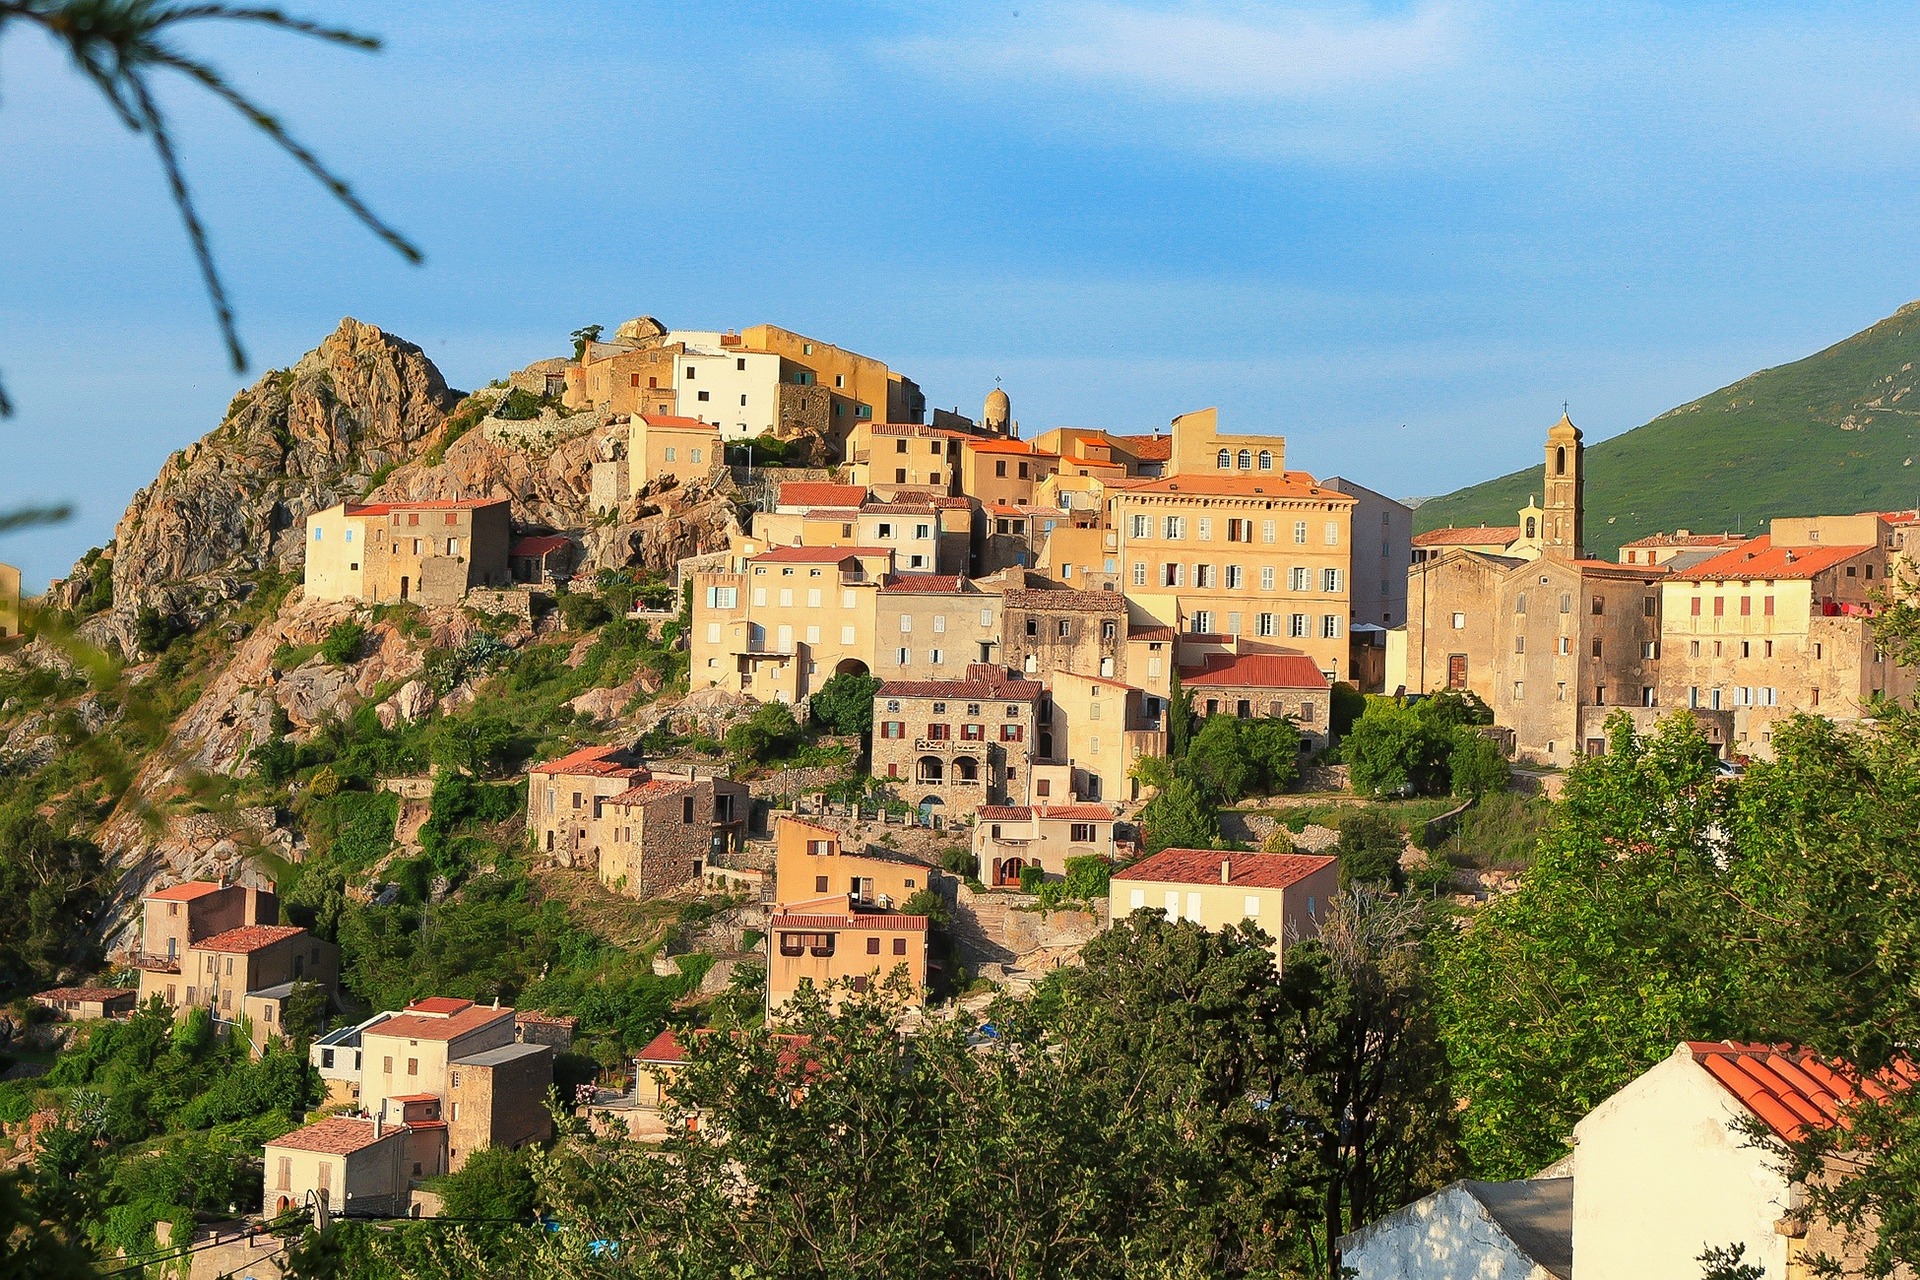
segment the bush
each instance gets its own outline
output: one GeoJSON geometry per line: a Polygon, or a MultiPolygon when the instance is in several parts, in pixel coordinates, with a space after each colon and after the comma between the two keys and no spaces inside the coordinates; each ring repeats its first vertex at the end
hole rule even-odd
{"type": "Polygon", "coordinates": [[[1140,823],[1144,847],[1151,854],[1167,848],[1216,848],[1222,842],[1217,809],[1207,800],[1195,783],[1185,778],[1176,778],[1148,802],[1141,814],[1140,823]]]}
{"type": "Polygon", "coordinates": [[[1367,699],[1353,684],[1339,680],[1330,687],[1330,726],[1333,736],[1337,738],[1344,736],[1352,726],[1366,711],[1367,699]]]}
{"type": "Polygon", "coordinates": [[[593,594],[569,591],[560,595],[556,601],[568,629],[577,632],[590,631],[610,621],[613,615],[605,602],[593,594]]]}
{"type": "Polygon", "coordinates": [[[901,908],[905,914],[926,916],[934,928],[945,928],[950,923],[951,915],[950,909],[944,897],[933,889],[920,889],[906,899],[901,908]]]}
{"type": "Polygon", "coordinates": [[[1496,742],[1463,723],[1451,730],[1452,747],[1449,762],[1451,789],[1456,796],[1476,798],[1506,790],[1510,784],[1511,774],[1507,761],[1496,742]]]}
{"type": "Polygon", "coordinates": [[[319,652],[327,661],[335,665],[348,665],[359,657],[366,638],[366,629],[360,622],[348,620],[334,626],[321,644],[319,652]]]}
{"type": "Polygon", "coordinates": [[[738,758],[762,764],[787,757],[801,740],[802,732],[788,705],[780,702],[769,702],[758,708],[750,719],[729,729],[724,738],[725,749],[738,758]]]}
{"type": "Polygon", "coordinates": [[[157,656],[165,651],[180,631],[172,617],[161,613],[154,605],[140,607],[135,618],[134,637],[139,650],[146,655],[157,656]]]}
{"type": "Polygon", "coordinates": [[[836,734],[865,736],[871,732],[873,700],[882,682],[878,678],[865,673],[842,672],[829,679],[810,699],[810,713],[814,721],[836,734]]]}
{"type": "Polygon", "coordinates": [[[543,409],[553,405],[553,401],[543,396],[537,396],[522,388],[515,388],[499,401],[493,416],[507,420],[520,421],[536,419],[540,416],[543,409]]]}
{"type": "Polygon", "coordinates": [[[501,1147],[489,1147],[472,1152],[461,1170],[448,1178],[444,1190],[444,1213],[455,1218],[524,1219],[532,1216],[535,1198],[535,1186],[527,1152],[501,1147]]]}
{"type": "Polygon", "coordinates": [[[1046,881],[1045,871],[1040,867],[1035,865],[1022,866],[1019,878],[1021,891],[1030,894],[1037,893],[1046,881]]]}
{"type": "Polygon", "coordinates": [[[1113,867],[1108,858],[1100,855],[1084,855],[1067,859],[1065,865],[1065,883],[1067,896],[1077,900],[1091,901],[1104,899],[1108,896],[1113,867]]]}
{"type": "Polygon", "coordinates": [[[1401,883],[1400,860],[1404,846],[1401,828],[1387,814],[1362,809],[1342,819],[1339,828],[1338,857],[1342,884],[1383,883],[1398,888],[1401,883]]]}
{"type": "Polygon", "coordinates": [[[1452,744],[1448,731],[1437,728],[1427,719],[1392,699],[1376,697],[1368,699],[1367,710],[1343,741],[1342,756],[1349,767],[1353,791],[1363,795],[1378,796],[1432,793],[1444,788],[1446,759],[1452,744]]]}
{"type": "Polygon", "coordinates": [[[964,879],[977,876],[979,865],[978,859],[968,847],[956,845],[947,847],[941,854],[941,864],[944,870],[957,877],[964,879]]]}

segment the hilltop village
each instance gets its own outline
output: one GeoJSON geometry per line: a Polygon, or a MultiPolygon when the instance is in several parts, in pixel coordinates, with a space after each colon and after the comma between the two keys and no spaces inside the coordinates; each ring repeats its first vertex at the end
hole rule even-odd
{"type": "MultiPolygon", "coordinates": [[[[1780,517],[1758,535],[1673,531],[1589,554],[1583,434],[1565,415],[1545,429],[1538,492],[1510,525],[1414,531],[1414,509],[1349,476],[1353,458],[1303,470],[1285,438],[1198,408],[1145,433],[1062,426],[1023,432],[1008,391],[991,390],[977,417],[929,406],[917,383],[881,360],[775,326],[684,332],[643,316],[465,397],[441,385],[377,447],[363,437],[274,499],[280,529],[222,553],[178,552],[170,578],[133,552],[148,527],[220,498],[193,478],[222,450],[221,433],[177,456],[104,548],[36,603],[0,565],[0,738],[42,821],[85,822],[107,863],[86,913],[91,939],[19,970],[68,977],[34,993],[0,1097],[13,1162],[27,1166],[92,1065],[168,1034],[223,1072],[287,1072],[313,1095],[217,1112],[227,1125],[271,1111],[286,1122],[233,1137],[239,1188],[110,1239],[124,1258],[186,1239],[192,1274],[276,1273],[289,1220],[433,1218],[464,1174],[588,1135],[655,1146],[702,1131],[701,1052],[770,1028],[794,1096],[822,1088],[820,1019],[882,1001],[908,1037],[987,1015],[1159,927],[1254,939],[1277,981],[1323,972],[1322,932],[1349,939],[1354,899],[1440,903],[1454,931],[1514,891],[1563,789],[1619,749],[1684,739],[1704,786],[1769,760],[1795,716],[1860,727],[1915,684],[1876,626],[1910,561],[1920,511],[1780,517]],[[58,770],[71,726],[51,714],[11,723],[35,699],[105,724],[174,682],[191,688],[116,790],[58,770]],[[121,707],[73,656],[91,645],[126,669],[121,707]],[[1501,838],[1525,852],[1505,862],[1476,853],[1501,838]]],[[[1299,1228],[1363,1275],[1453,1275],[1429,1264],[1460,1233],[1476,1273],[1557,1277],[1606,1280],[1693,1266],[1703,1221],[1783,1277],[1835,1240],[1777,1211],[1799,1191],[1725,1126],[1750,1121],[1784,1141],[1836,1120],[1847,1066],[1701,1027],[1543,1119],[1545,1148],[1502,1137],[1504,1182],[1418,1177],[1299,1228]]],[[[348,321],[331,346],[237,398],[222,432],[252,430],[315,386],[333,398],[374,348],[404,370],[419,352],[348,321]]]]}

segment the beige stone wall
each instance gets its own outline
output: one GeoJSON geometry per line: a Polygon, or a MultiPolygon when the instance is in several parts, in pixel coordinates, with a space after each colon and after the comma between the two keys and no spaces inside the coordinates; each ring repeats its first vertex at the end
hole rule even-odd
{"type": "Polygon", "coordinates": [[[503,501],[482,507],[410,510],[399,506],[386,515],[366,517],[362,571],[363,600],[423,599],[431,603],[457,604],[470,587],[510,587],[512,579],[507,555],[511,539],[509,504],[503,501]]]}
{"type": "Polygon", "coordinates": [[[1061,670],[1051,676],[1046,719],[1037,729],[1036,757],[1070,764],[1073,790],[1078,799],[1107,803],[1133,798],[1138,792],[1129,774],[1141,752],[1164,754],[1164,734],[1148,731],[1140,695],[1121,685],[1061,670]]]}
{"type": "Polygon", "coordinates": [[[876,599],[876,626],[872,673],[885,680],[937,680],[962,678],[969,663],[999,662],[1002,596],[996,592],[970,588],[964,591],[931,593],[891,590],[879,592],[876,599]]]}
{"type": "Polygon", "coordinates": [[[1001,662],[1029,678],[1047,682],[1057,671],[1125,680],[1128,627],[1126,598],[1115,592],[1065,590],[1057,592],[1027,591],[1021,586],[1019,574],[1009,574],[1007,587],[1024,591],[1002,607],[1001,662]]]}
{"type": "Polygon", "coordinates": [[[723,461],[720,434],[715,428],[675,425],[655,426],[636,416],[629,427],[628,471],[631,494],[656,481],[671,478],[680,483],[703,479],[723,461]]]}
{"type": "Polygon", "coordinates": [[[708,778],[689,783],[686,790],[635,803],[606,803],[604,827],[608,833],[599,860],[600,881],[617,892],[648,900],[695,878],[713,850],[714,785],[708,778]]]}
{"type": "Polygon", "coordinates": [[[10,565],[0,563],[0,640],[21,634],[21,617],[22,595],[20,570],[10,565]]]}
{"type": "Polygon", "coordinates": [[[276,1217],[287,1208],[304,1209],[308,1191],[327,1191],[331,1212],[403,1213],[409,1186],[409,1173],[405,1165],[406,1133],[394,1125],[381,1140],[347,1155],[320,1153],[266,1145],[262,1215],[276,1217]]]}
{"type": "Polygon", "coordinates": [[[1281,475],[1285,469],[1285,437],[1277,435],[1223,435],[1219,432],[1217,410],[1210,408],[1178,416],[1171,425],[1172,448],[1164,475],[1281,475]],[[1218,466],[1218,450],[1229,449],[1231,466],[1224,470],[1218,466]],[[1271,468],[1260,468],[1260,455],[1263,450],[1271,455],[1271,468]],[[1250,454],[1249,467],[1240,467],[1238,454],[1244,450],[1250,454]]]}
{"type": "MultiPolygon", "coordinates": [[[[1332,898],[1338,890],[1337,866],[1331,864],[1284,890],[1215,882],[1179,884],[1126,879],[1124,872],[1116,875],[1110,886],[1109,911],[1115,920],[1141,909],[1162,910],[1170,920],[1185,919],[1215,930],[1248,920],[1257,925],[1272,938],[1277,961],[1284,962],[1285,951],[1295,942],[1316,936],[1332,898]]],[[[1234,854],[1222,852],[1222,860],[1230,863],[1234,854]]]]}
{"type": "Polygon", "coordinates": [[[1313,689],[1230,688],[1208,685],[1189,688],[1196,716],[1202,719],[1218,714],[1245,718],[1284,717],[1292,719],[1301,732],[1306,745],[1316,750],[1327,746],[1330,718],[1331,689],[1324,687],[1313,689]]]}
{"type": "Polygon", "coordinates": [[[842,665],[851,664],[873,670],[878,586],[889,564],[883,556],[864,563],[856,576],[845,576],[836,564],[750,564],[741,572],[701,572],[694,576],[690,682],[693,688],[716,686],[763,700],[797,701],[830,679],[842,665]]]}
{"type": "Polygon", "coordinates": [[[959,455],[961,491],[985,505],[996,503],[1019,505],[1030,503],[1040,482],[1053,472],[1059,460],[1042,453],[1024,453],[988,448],[979,448],[963,443],[959,455]]]}
{"type": "Polygon", "coordinates": [[[794,371],[803,370],[811,374],[814,386],[825,389],[831,397],[827,418],[829,438],[842,445],[856,424],[907,420],[916,390],[910,382],[893,383],[886,363],[773,325],[754,325],[741,331],[742,345],[746,350],[771,352],[783,358],[781,383],[795,383],[794,371]]]}
{"type": "Polygon", "coordinates": [[[1018,885],[1018,869],[1005,874],[1007,861],[1017,858],[1022,866],[1039,866],[1050,879],[1064,878],[1067,859],[1085,856],[1114,857],[1113,820],[1080,820],[1045,817],[1037,810],[1029,820],[982,821],[976,826],[972,840],[973,853],[979,862],[979,878],[989,886],[1018,885]]]}
{"type": "Polygon", "coordinates": [[[554,775],[536,769],[530,772],[527,824],[535,852],[551,857],[557,864],[573,867],[592,867],[599,861],[604,837],[601,827],[604,802],[634,785],[629,778],[588,775],[554,775]]]}
{"type": "Polygon", "coordinates": [[[532,1142],[543,1141],[552,1134],[551,1118],[545,1107],[545,1096],[552,1083],[553,1054],[549,1051],[495,1066],[479,1066],[468,1063],[453,1063],[445,1096],[449,1171],[458,1173],[474,1152],[493,1147],[517,1148],[532,1142]]]}

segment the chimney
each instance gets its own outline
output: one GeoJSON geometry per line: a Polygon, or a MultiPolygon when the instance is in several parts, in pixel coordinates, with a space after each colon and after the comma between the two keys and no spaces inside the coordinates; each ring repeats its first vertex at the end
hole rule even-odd
{"type": "Polygon", "coordinates": [[[1223,858],[1221,862],[1221,884],[1231,884],[1231,858],[1223,858]]]}
{"type": "Polygon", "coordinates": [[[374,1129],[373,1136],[375,1141],[381,1140],[384,1135],[384,1102],[382,1109],[374,1114],[373,1121],[374,1129]]]}

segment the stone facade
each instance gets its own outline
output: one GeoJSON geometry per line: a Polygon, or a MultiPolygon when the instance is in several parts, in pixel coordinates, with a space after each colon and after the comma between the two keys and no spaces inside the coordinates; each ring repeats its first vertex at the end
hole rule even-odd
{"type": "Polygon", "coordinates": [[[508,552],[512,541],[509,501],[503,499],[341,504],[307,518],[306,596],[311,600],[417,601],[426,604],[458,605],[471,588],[512,586],[508,552]]]}
{"type": "Polygon", "coordinates": [[[1001,662],[1029,677],[1046,682],[1053,673],[1063,671],[1115,679],[1126,679],[1127,600],[1116,592],[1074,590],[1046,580],[1036,574],[1015,571],[1008,574],[1008,588],[1003,596],[1001,662]]]}
{"type": "Polygon", "coordinates": [[[998,581],[979,582],[956,575],[896,573],[884,581],[877,598],[873,673],[884,680],[933,680],[958,678],[970,664],[999,662],[1002,598],[998,581]]]}
{"type": "Polygon", "coordinates": [[[458,1058],[448,1064],[445,1103],[449,1172],[459,1172],[473,1152],[493,1147],[517,1148],[546,1140],[552,1133],[551,1117],[544,1100],[553,1080],[554,1049],[544,1044],[515,1043],[458,1058]]]}
{"type": "Polygon", "coordinates": [[[742,847],[750,803],[746,786],[728,778],[654,770],[629,750],[596,746],[536,766],[529,771],[528,832],[536,851],[562,865],[595,868],[604,884],[621,892],[647,899],[698,877],[715,855],[742,847]]]}
{"type": "Polygon", "coordinates": [[[950,823],[968,819],[980,804],[1026,803],[1036,740],[1038,710],[1044,691],[1040,684],[1011,676],[1004,668],[974,663],[962,681],[897,681],[884,683],[875,698],[872,762],[873,776],[892,782],[906,802],[950,823]]]}
{"type": "Polygon", "coordinates": [[[10,565],[0,563],[0,641],[21,634],[21,615],[22,595],[20,570],[10,565]]]}

